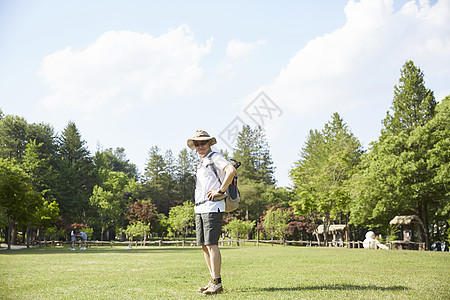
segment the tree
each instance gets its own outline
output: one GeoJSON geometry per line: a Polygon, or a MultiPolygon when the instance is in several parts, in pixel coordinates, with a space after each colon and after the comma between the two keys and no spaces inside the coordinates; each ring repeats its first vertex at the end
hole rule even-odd
{"type": "Polygon", "coordinates": [[[25,151],[26,146],[27,142],[27,128],[28,124],[23,118],[16,116],[12,116],[8,115],[4,118],[0,119],[0,157],[8,159],[15,159],[16,161],[21,162],[21,158],[25,151]]]}
{"type": "Polygon", "coordinates": [[[141,237],[141,238],[145,243],[146,239],[147,233],[149,233],[151,229],[151,225],[149,224],[144,224],[143,222],[137,221],[127,226],[126,230],[124,230],[125,233],[130,239],[132,242],[134,237],[141,237]]]}
{"type": "Polygon", "coordinates": [[[274,170],[273,162],[270,153],[269,147],[266,141],[262,127],[256,127],[255,129],[251,129],[247,124],[238,135],[237,140],[236,148],[234,149],[233,158],[242,163],[242,164],[239,170],[240,177],[243,182],[250,181],[257,182],[261,182],[267,185],[271,185],[275,184],[275,180],[273,176],[274,170]]]}
{"type": "Polygon", "coordinates": [[[119,147],[114,150],[111,147],[103,151],[97,150],[93,159],[99,176],[102,176],[102,173],[110,171],[121,172],[125,174],[130,178],[138,178],[138,173],[136,165],[129,162],[130,161],[126,158],[125,149],[119,147]]]}
{"type": "Polygon", "coordinates": [[[248,125],[243,127],[237,138],[237,142],[232,157],[242,163],[238,170],[239,184],[239,189],[241,193],[241,202],[239,210],[235,214],[240,212],[245,220],[258,220],[267,204],[262,196],[266,189],[275,184],[275,180],[273,176],[274,170],[273,162],[270,153],[269,147],[266,141],[262,127],[251,128],[248,125]]]}
{"type": "Polygon", "coordinates": [[[194,213],[194,205],[191,201],[186,201],[181,205],[175,206],[171,208],[169,212],[169,216],[167,220],[169,227],[170,232],[174,234],[183,234],[183,241],[184,241],[188,232],[190,227],[194,225],[195,214],[194,213]]]}
{"type": "Polygon", "coordinates": [[[433,118],[436,102],[432,91],[425,87],[424,75],[420,68],[416,67],[412,61],[407,61],[404,65],[401,71],[401,76],[399,80],[399,85],[394,85],[394,98],[392,104],[392,115],[388,110],[386,118],[383,120],[384,128],[382,131],[382,137],[392,135],[396,135],[402,132],[408,134],[416,128],[423,125],[433,118]]]}
{"type": "MultiPolygon", "coordinates": [[[[40,244],[41,238],[41,230],[45,231],[54,223],[60,218],[59,213],[59,209],[58,205],[56,201],[50,202],[45,200],[41,205],[37,207],[34,216],[34,221],[32,224],[37,227],[37,238],[40,244]]],[[[29,242],[29,236],[26,241],[29,242]]]]}
{"type": "Polygon", "coordinates": [[[361,157],[362,151],[360,143],[357,139],[351,132],[338,113],[334,113],[331,120],[324,127],[322,131],[311,130],[301,154],[300,160],[295,163],[295,167],[291,170],[290,175],[294,183],[294,189],[295,198],[293,205],[295,212],[299,215],[305,215],[308,217],[316,216],[324,219],[325,227],[328,228],[332,221],[336,220],[347,223],[349,219],[351,194],[349,188],[349,180],[353,175],[361,157]]]}
{"type": "Polygon", "coordinates": [[[230,221],[224,226],[224,230],[229,233],[230,238],[236,237],[235,238],[238,244],[239,242],[239,236],[243,236],[248,235],[252,232],[254,227],[255,227],[256,221],[246,221],[234,218],[230,221]]]}
{"type": "Polygon", "coordinates": [[[94,165],[92,159],[88,150],[85,146],[86,142],[82,138],[74,122],[69,122],[63,131],[59,139],[59,177],[57,197],[62,216],[69,225],[75,221],[84,221],[81,223],[86,223],[86,212],[89,207],[89,198],[92,193],[96,180],[94,172],[94,165]]]}
{"type": "Polygon", "coordinates": [[[148,201],[135,201],[132,203],[127,205],[127,212],[125,218],[130,221],[130,223],[142,222],[145,225],[149,225],[153,229],[157,228],[159,224],[159,219],[156,205],[148,201]]]}
{"type": "Polygon", "coordinates": [[[152,146],[149,152],[149,156],[145,170],[144,177],[144,188],[146,191],[145,197],[151,199],[157,205],[158,211],[167,215],[171,206],[181,203],[174,201],[175,197],[174,162],[171,151],[166,151],[165,156],[160,153],[161,150],[156,146],[152,146]]]}
{"type": "MultiPolygon", "coordinates": [[[[427,249],[430,249],[430,219],[434,214],[439,203],[444,200],[442,192],[442,185],[433,183],[437,169],[430,159],[431,153],[437,153],[433,150],[436,144],[442,145],[442,140],[445,136],[445,125],[429,124],[435,114],[436,103],[432,92],[424,87],[423,73],[409,60],[402,69],[399,87],[395,85],[395,92],[392,108],[393,114],[389,113],[383,122],[384,126],[380,140],[373,143],[371,151],[362,158],[361,169],[353,183],[354,199],[352,205],[352,221],[356,224],[363,224],[375,226],[387,230],[389,221],[397,215],[414,214],[418,215],[424,225],[423,231],[427,249]]],[[[439,119],[438,124],[448,124],[448,116],[439,119]]]]}
{"type": "Polygon", "coordinates": [[[288,231],[288,225],[290,218],[290,211],[282,208],[273,207],[268,210],[265,213],[262,226],[267,233],[270,235],[273,242],[274,237],[281,237],[282,241],[285,242],[285,236],[288,231]]]}
{"type": "MultiPolygon", "coordinates": [[[[102,239],[106,229],[111,225],[119,226],[120,222],[125,219],[126,206],[128,203],[129,198],[126,192],[128,186],[134,184],[134,179],[131,179],[122,172],[117,172],[111,171],[107,173],[106,180],[99,185],[94,186],[92,195],[90,198],[90,205],[94,207],[98,210],[101,219],[102,239]]],[[[124,223],[122,221],[122,227],[124,227],[124,223]]]]}
{"type": "Polygon", "coordinates": [[[194,200],[195,178],[195,169],[196,157],[193,151],[191,151],[184,147],[179,153],[176,165],[175,175],[177,194],[177,198],[183,202],[188,200],[192,201],[194,200]]]}
{"type": "Polygon", "coordinates": [[[6,215],[8,219],[8,230],[7,237],[8,249],[11,249],[11,233],[12,227],[19,219],[25,222],[32,217],[36,209],[42,201],[42,197],[38,193],[34,191],[28,174],[12,162],[6,159],[0,158],[0,206],[6,210],[6,215]]]}

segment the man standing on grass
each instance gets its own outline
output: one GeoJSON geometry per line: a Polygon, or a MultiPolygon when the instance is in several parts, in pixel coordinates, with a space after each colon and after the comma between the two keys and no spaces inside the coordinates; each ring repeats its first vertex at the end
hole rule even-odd
{"type": "Polygon", "coordinates": [[[188,139],[187,144],[190,149],[195,149],[201,158],[197,167],[195,195],[195,208],[196,228],[197,244],[202,246],[206,263],[210,272],[211,280],[205,287],[201,287],[197,290],[206,295],[219,293],[223,290],[220,271],[221,271],[221,256],[218,242],[222,229],[222,213],[225,212],[225,202],[223,198],[224,193],[232,181],[236,171],[232,164],[225,159],[220,153],[212,152],[211,146],[217,143],[216,139],[203,130],[197,130],[192,139],[188,139]]]}
{"type": "Polygon", "coordinates": [[[76,228],[72,230],[71,233],[71,250],[73,250],[74,252],[75,248],[75,244],[77,236],[77,230],[76,228]]]}
{"type": "Polygon", "coordinates": [[[80,250],[86,250],[87,238],[87,234],[83,232],[80,232],[79,234],[81,238],[81,246],[80,250]]]}

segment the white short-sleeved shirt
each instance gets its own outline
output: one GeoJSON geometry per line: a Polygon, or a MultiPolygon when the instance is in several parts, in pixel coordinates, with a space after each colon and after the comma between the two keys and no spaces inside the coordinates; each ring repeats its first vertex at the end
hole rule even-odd
{"type": "Polygon", "coordinates": [[[84,240],[87,240],[87,236],[86,233],[82,232],[80,232],[80,234],[84,240]]]}
{"type": "Polygon", "coordinates": [[[221,184],[211,168],[210,164],[212,159],[214,167],[222,183],[224,181],[225,175],[224,168],[230,163],[219,153],[214,152],[210,153],[204,158],[200,162],[197,168],[197,173],[195,195],[195,204],[203,203],[199,205],[195,205],[195,213],[224,212],[225,210],[225,201],[209,201],[207,198],[207,192],[213,190],[217,190],[220,188],[221,184]],[[211,160],[207,158],[211,156],[211,160]]]}

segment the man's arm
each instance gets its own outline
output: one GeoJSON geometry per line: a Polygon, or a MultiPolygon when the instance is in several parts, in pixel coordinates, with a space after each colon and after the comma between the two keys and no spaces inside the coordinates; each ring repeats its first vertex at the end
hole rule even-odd
{"type": "Polygon", "coordinates": [[[236,170],[233,165],[230,163],[225,166],[223,170],[226,174],[225,173],[225,178],[218,190],[214,190],[210,191],[207,192],[207,198],[210,200],[214,199],[214,197],[217,197],[223,195],[223,194],[231,183],[233,179],[236,172],[236,170]]]}

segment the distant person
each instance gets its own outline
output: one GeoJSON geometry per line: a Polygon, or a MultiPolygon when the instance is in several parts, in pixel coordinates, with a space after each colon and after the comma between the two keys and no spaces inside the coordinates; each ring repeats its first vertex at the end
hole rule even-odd
{"type": "Polygon", "coordinates": [[[86,250],[87,234],[83,232],[80,232],[79,234],[81,238],[81,246],[80,250],[86,250]]]}
{"type": "Polygon", "coordinates": [[[75,244],[77,237],[77,229],[73,229],[71,232],[71,250],[75,250],[75,244]]]}
{"type": "Polygon", "coordinates": [[[196,151],[200,155],[201,159],[197,168],[196,178],[195,199],[195,213],[197,244],[202,246],[205,260],[209,270],[211,278],[209,283],[205,287],[201,287],[197,290],[206,295],[219,293],[223,291],[221,276],[221,254],[218,246],[218,242],[222,229],[222,213],[225,212],[225,202],[222,196],[232,181],[234,177],[236,170],[233,165],[224,158],[220,153],[212,152],[211,146],[216,144],[216,139],[203,130],[197,130],[192,138],[187,141],[188,147],[196,151]]]}

